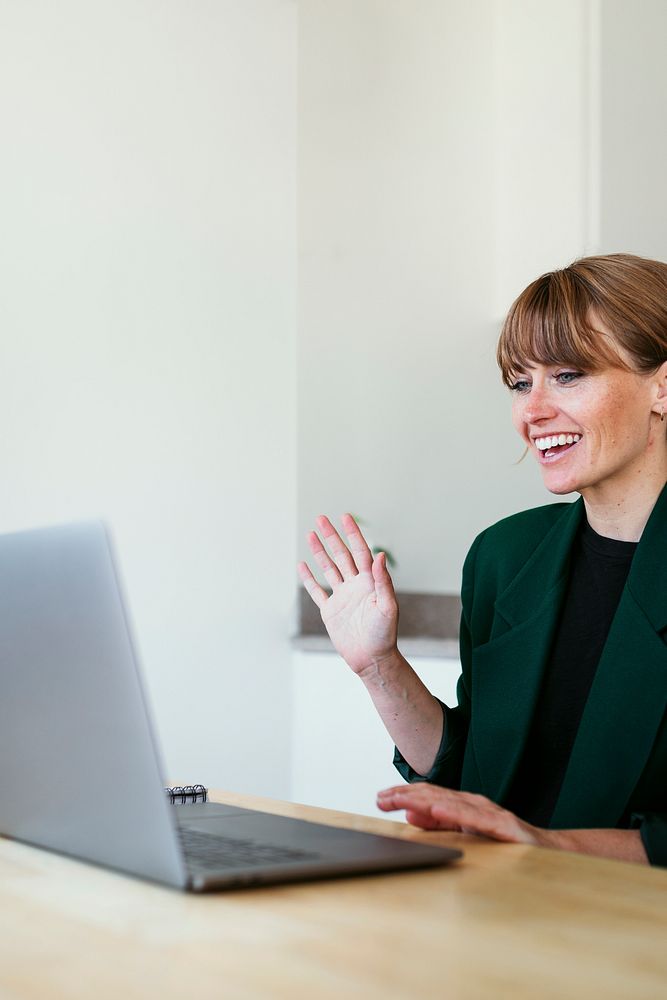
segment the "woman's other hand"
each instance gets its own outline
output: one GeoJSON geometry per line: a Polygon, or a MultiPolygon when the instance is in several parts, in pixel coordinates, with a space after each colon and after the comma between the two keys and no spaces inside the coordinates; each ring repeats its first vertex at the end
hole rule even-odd
{"type": "Polygon", "coordinates": [[[320,609],[322,618],[334,646],[355,673],[360,675],[396,652],[398,615],[396,596],[383,552],[374,558],[367,543],[353,517],[346,513],[341,518],[347,546],[329,519],[323,515],[316,518],[320,537],[314,530],[308,534],[308,544],[315,560],[332,590],[330,595],[319,585],[305,561],[298,564],[299,575],[310,596],[320,609]]]}
{"type": "Polygon", "coordinates": [[[426,830],[446,830],[481,835],[500,841],[535,845],[543,843],[543,831],[519,819],[516,815],[501,807],[482,795],[457,791],[420,782],[409,785],[391,787],[378,793],[377,804],[382,811],[405,810],[407,822],[426,830]]]}
{"type": "Polygon", "coordinates": [[[408,786],[394,786],[378,793],[377,804],[382,811],[405,810],[407,822],[426,830],[445,830],[480,835],[499,841],[532,845],[639,863],[648,864],[648,856],[638,829],[588,829],[554,830],[535,827],[481,795],[452,790],[426,783],[416,783],[408,786]]]}

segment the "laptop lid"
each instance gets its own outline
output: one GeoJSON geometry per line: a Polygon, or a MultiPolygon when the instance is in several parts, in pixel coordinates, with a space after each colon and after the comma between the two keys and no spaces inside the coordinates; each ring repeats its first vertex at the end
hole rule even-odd
{"type": "Polygon", "coordinates": [[[177,886],[187,885],[187,874],[174,829],[173,807],[166,800],[157,746],[154,739],[106,530],[101,523],[83,523],[0,536],[0,762],[0,832],[21,840],[177,886]]]}

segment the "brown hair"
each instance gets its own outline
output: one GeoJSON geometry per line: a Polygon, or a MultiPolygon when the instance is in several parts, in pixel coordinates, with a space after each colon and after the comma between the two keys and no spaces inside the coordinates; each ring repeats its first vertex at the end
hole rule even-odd
{"type": "Polygon", "coordinates": [[[511,385],[514,376],[530,364],[566,364],[587,371],[595,371],[608,366],[644,373],[654,372],[667,358],[667,264],[627,254],[583,257],[565,268],[544,274],[529,285],[512,305],[503,326],[497,348],[497,359],[505,384],[511,385]],[[609,329],[611,335],[595,328],[596,319],[609,329]],[[629,364],[619,353],[620,348],[629,359],[629,364]]]}

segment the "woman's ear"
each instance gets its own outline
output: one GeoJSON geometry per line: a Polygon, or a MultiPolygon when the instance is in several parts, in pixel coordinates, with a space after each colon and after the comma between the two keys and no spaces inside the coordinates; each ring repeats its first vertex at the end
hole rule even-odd
{"type": "Polygon", "coordinates": [[[656,386],[656,396],[652,411],[658,413],[662,417],[667,409],[667,360],[660,367],[655,374],[656,386]]]}

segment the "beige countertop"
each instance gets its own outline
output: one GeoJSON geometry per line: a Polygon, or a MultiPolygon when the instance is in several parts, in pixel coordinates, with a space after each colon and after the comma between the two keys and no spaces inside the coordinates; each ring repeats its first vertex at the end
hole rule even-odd
{"type": "Polygon", "coordinates": [[[200,1000],[314,1000],[404,1000],[413,996],[426,1000],[592,1000],[653,1000],[667,995],[667,871],[540,848],[500,843],[455,833],[426,833],[399,823],[219,791],[212,798],[325,823],[462,848],[465,857],[447,868],[214,893],[196,897],[0,838],[0,996],[18,1000],[131,1000],[196,998],[200,1000]]]}

